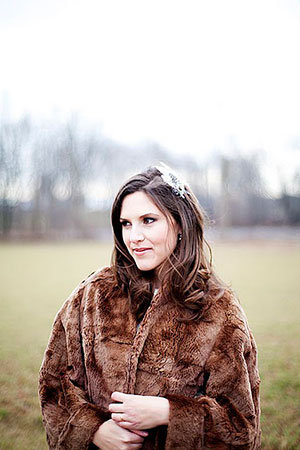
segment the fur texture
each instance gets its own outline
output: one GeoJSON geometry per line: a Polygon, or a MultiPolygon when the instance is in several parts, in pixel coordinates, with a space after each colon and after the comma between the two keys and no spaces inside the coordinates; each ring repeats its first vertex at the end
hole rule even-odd
{"type": "Polygon", "coordinates": [[[101,423],[110,418],[108,409],[111,393],[115,391],[143,395],[164,396],[170,400],[170,425],[151,430],[143,445],[144,449],[244,449],[256,449],[260,447],[259,408],[259,379],[256,346],[242,309],[231,293],[227,292],[211,306],[199,324],[180,323],[175,319],[182,314],[173,303],[163,300],[159,293],[154,297],[137,331],[135,319],[130,310],[127,298],[120,296],[110,268],[105,268],[93,274],[76,288],[57,314],[40,372],[39,391],[44,424],[50,449],[82,450],[96,448],[92,443],[93,435],[101,423]]]}

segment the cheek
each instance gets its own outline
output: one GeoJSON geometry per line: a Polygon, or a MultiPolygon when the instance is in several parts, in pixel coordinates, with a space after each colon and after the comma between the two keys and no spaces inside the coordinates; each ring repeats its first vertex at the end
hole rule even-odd
{"type": "Polygon", "coordinates": [[[168,236],[168,249],[171,253],[175,249],[177,242],[177,235],[173,234],[175,233],[170,233],[168,236]]]}
{"type": "Polygon", "coordinates": [[[123,227],[122,231],[122,235],[123,241],[127,248],[128,248],[128,244],[129,242],[128,237],[128,233],[126,233],[126,231],[123,227]]]}
{"type": "Polygon", "coordinates": [[[170,230],[169,228],[164,228],[160,233],[159,235],[159,239],[162,247],[165,252],[172,253],[172,252],[176,246],[177,240],[177,234],[173,231],[175,230],[170,230]]]}

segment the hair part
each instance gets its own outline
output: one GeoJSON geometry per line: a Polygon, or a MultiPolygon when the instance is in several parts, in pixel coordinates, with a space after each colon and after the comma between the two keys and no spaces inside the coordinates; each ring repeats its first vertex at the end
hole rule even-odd
{"type": "Polygon", "coordinates": [[[212,268],[212,252],[203,235],[204,224],[206,216],[194,194],[188,186],[184,185],[185,193],[184,197],[176,195],[172,189],[172,186],[164,181],[158,168],[152,167],[130,178],[120,189],[114,201],[112,208],[111,219],[114,235],[114,248],[111,261],[120,290],[129,297],[132,309],[139,321],[142,317],[150,303],[153,295],[154,270],[142,271],[138,269],[123,240],[120,216],[123,201],[126,196],[136,192],[141,191],[147,194],[164,215],[172,226],[172,219],[180,226],[182,237],[169,257],[158,268],[157,275],[161,282],[161,292],[166,300],[171,300],[181,308],[183,315],[179,320],[187,322],[196,321],[203,317],[204,312],[208,309],[214,298],[219,297],[224,293],[224,285],[215,275],[212,268]],[[208,248],[209,256],[205,255],[204,244],[208,248]]]}

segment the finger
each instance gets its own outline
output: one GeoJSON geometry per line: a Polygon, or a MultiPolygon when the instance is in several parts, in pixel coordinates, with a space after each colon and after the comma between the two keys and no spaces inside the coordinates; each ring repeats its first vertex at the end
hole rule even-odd
{"type": "Polygon", "coordinates": [[[123,402],[126,398],[127,394],[125,394],[121,392],[115,391],[117,392],[113,392],[111,396],[112,399],[117,402],[123,402]]]}
{"type": "Polygon", "coordinates": [[[110,412],[115,413],[121,413],[125,411],[125,407],[123,403],[111,403],[108,408],[110,412]]]}
{"type": "Polygon", "coordinates": [[[126,419],[124,415],[125,414],[113,413],[112,412],[111,417],[112,419],[117,422],[121,422],[126,420],[126,419]]]}
{"type": "Polygon", "coordinates": [[[144,438],[131,432],[129,432],[128,439],[128,441],[126,438],[127,443],[132,444],[142,443],[144,442],[144,438]]]}
{"type": "Polygon", "coordinates": [[[124,421],[122,420],[120,421],[113,419],[117,425],[121,427],[122,428],[127,429],[131,431],[133,431],[136,426],[136,425],[132,424],[134,423],[124,421]]]}
{"type": "Polygon", "coordinates": [[[144,438],[145,437],[147,437],[149,433],[145,431],[141,430],[137,430],[133,429],[131,431],[136,434],[144,438]]]}

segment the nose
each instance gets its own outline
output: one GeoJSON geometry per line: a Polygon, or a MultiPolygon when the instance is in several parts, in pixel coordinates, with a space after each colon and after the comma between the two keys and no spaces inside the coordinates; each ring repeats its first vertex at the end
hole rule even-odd
{"type": "Polygon", "coordinates": [[[140,242],[144,240],[144,236],[140,228],[138,227],[132,226],[130,233],[130,242],[134,243],[135,242],[140,242]]]}

